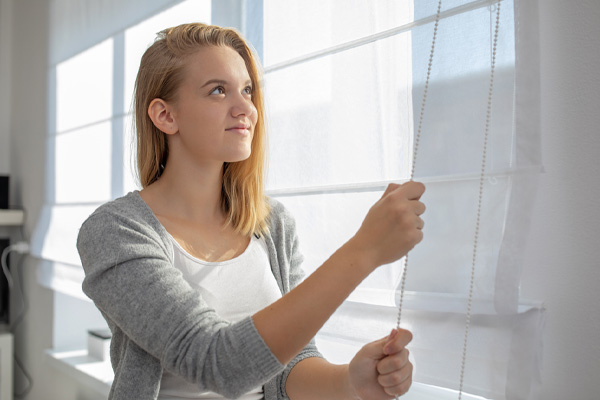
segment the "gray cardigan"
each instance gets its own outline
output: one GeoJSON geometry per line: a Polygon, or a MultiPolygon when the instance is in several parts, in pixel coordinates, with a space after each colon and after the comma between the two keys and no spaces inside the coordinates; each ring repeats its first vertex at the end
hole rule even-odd
{"type": "MultiPolygon", "coordinates": [[[[77,246],[85,273],[82,289],[94,302],[106,320],[112,332],[111,361],[115,375],[109,397],[116,400],[157,399],[163,368],[196,384],[202,389],[217,392],[228,398],[235,398],[257,386],[264,385],[265,400],[286,399],[285,384],[288,374],[297,362],[308,357],[321,357],[313,341],[287,366],[281,364],[272,353],[258,333],[250,316],[236,323],[230,323],[219,317],[187,283],[173,264],[173,248],[167,232],[137,192],[133,192],[100,207],[84,222],[79,233],[77,246]]],[[[273,274],[283,294],[287,293],[301,281],[303,275],[300,266],[303,257],[299,253],[294,220],[280,203],[270,199],[269,233],[265,236],[273,274]]]]}

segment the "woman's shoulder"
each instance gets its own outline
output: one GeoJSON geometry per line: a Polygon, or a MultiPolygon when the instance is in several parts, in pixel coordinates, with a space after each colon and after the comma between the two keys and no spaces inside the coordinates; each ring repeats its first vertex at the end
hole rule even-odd
{"type": "Polygon", "coordinates": [[[295,222],[294,218],[292,214],[286,207],[283,203],[271,197],[267,197],[267,202],[270,208],[269,220],[269,224],[271,228],[278,226],[295,226],[295,222]]]}
{"type": "Polygon", "coordinates": [[[101,215],[122,215],[124,216],[129,215],[133,216],[143,214],[143,206],[145,204],[140,196],[138,191],[132,191],[123,196],[107,202],[98,207],[90,216],[101,215]]]}
{"type": "Polygon", "coordinates": [[[281,202],[272,198],[268,198],[268,203],[270,207],[270,212],[268,222],[269,228],[268,235],[273,239],[274,243],[285,247],[296,240],[296,222],[294,216],[285,205],[281,202]]]}
{"type": "Polygon", "coordinates": [[[148,233],[157,234],[162,237],[167,233],[136,190],[121,197],[105,203],[96,209],[84,222],[81,228],[80,233],[91,230],[97,233],[102,232],[105,234],[111,233],[116,234],[118,231],[131,230],[141,233],[148,233]]]}

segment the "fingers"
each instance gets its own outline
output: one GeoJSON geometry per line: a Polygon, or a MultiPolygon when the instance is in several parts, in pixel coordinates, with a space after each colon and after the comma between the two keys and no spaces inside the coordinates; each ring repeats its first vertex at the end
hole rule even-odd
{"type": "Polygon", "coordinates": [[[408,349],[403,349],[403,350],[395,354],[386,357],[380,360],[377,364],[377,372],[381,375],[386,375],[394,372],[399,371],[406,367],[409,363],[409,353],[408,349]]]}
{"type": "Polygon", "coordinates": [[[402,192],[405,197],[410,200],[419,200],[423,194],[425,190],[425,185],[419,182],[410,181],[403,184],[390,183],[387,187],[382,197],[383,198],[392,193],[398,191],[402,192]]]}
{"type": "Polygon", "coordinates": [[[388,336],[365,345],[356,355],[349,364],[348,373],[357,398],[368,399],[386,399],[404,395],[409,389],[412,383],[413,366],[409,358],[409,353],[405,346],[412,340],[412,335],[409,331],[402,329],[393,329],[388,336]]]}
{"type": "Polygon", "coordinates": [[[409,359],[409,351],[405,347],[412,339],[412,335],[410,331],[399,329],[394,329],[388,338],[387,342],[384,346],[384,353],[388,355],[378,361],[376,367],[378,374],[378,382],[387,394],[394,396],[400,396],[406,393],[412,384],[412,377],[413,367],[409,359]]]}
{"type": "Polygon", "coordinates": [[[424,227],[424,222],[423,220],[419,218],[416,223],[416,227],[418,230],[422,230],[424,227]]]}
{"type": "Polygon", "coordinates": [[[425,204],[417,200],[413,200],[411,204],[413,205],[415,214],[419,216],[423,214],[426,210],[426,208],[425,204]]]}
{"type": "Polygon", "coordinates": [[[409,200],[409,204],[413,212],[418,216],[422,215],[426,211],[426,207],[420,200],[421,197],[425,190],[425,186],[422,183],[410,181],[402,185],[394,184],[393,183],[389,184],[385,192],[382,196],[382,199],[388,196],[398,196],[403,198],[409,200]]]}
{"type": "Polygon", "coordinates": [[[424,228],[424,222],[420,217],[426,210],[426,205],[417,199],[410,199],[410,197],[416,197],[420,198],[424,190],[424,185],[416,182],[409,182],[401,186],[399,186],[394,190],[389,191],[393,184],[390,184],[387,191],[386,189],[387,197],[384,201],[386,201],[390,204],[392,204],[390,209],[396,212],[402,218],[408,218],[414,220],[415,227],[420,230],[424,228]]]}
{"type": "Polygon", "coordinates": [[[413,200],[419,200],[425,191],[425,185],[419,182],[409,181],[402,185],[402,189],[408,199],[413,200]]]}
{"type": "Polygon", "coordinates": [[[412,383],[412,370],[413,368],[411,363],[407,361],[407,364],[401,369],[388,374],[378,375],[378,382],[386,393],[392,396],[402,396],[408,391],[412,383]]]}
{"type": "Polygon", "coordinates": [[[422,240],[424,223],[420,216],[425,212],[425,205],[419,200],[425,189],[423,184],[416,182],[408,182],[402,185],[390,184],[381,199],[374,204],[369,211],[356,235],[352,238],[353,248],[359,250],[371,266],[376,267],[396,261],[403,256],[422,240]]]}

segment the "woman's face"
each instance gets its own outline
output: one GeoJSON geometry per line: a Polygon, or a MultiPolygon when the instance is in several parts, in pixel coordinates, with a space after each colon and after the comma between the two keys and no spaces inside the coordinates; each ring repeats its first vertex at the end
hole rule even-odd
{"type": "Polygon", "coordinates": [[[252,83],[243,59],[235,50],[226,46],[208,46],[200,49],[187,59],[184,71],[184,77],[173,106],[173,116],[177,124],[178,130],[169,144],[170,152],[179,153],[186,152],[197,162],[234,162],[247,159],[251,153],[251,145],[257,118],[257,111],[252,101],[252,83]]]}

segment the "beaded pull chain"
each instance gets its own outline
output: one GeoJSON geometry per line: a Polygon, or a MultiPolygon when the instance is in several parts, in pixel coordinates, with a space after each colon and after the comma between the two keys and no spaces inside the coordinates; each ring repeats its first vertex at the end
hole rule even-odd
{"type": "Polygon", "coordinates": [[[489,87],[487,103],[485,127],[484,140],[482,154],[477,211],[473,249],[471,275],[466,317],[462,356],[460,374],[460,382],[458,399],[461,400],[463,391],[465,364],[466,366],[467,347],[471,318],[472,304],[474,288],[477,252],[481,214],[485,175],[488,137],[491,117],[492,99],[494,83],[495,62],[499,29],[500,13],[500,5],[502,0],[498,0],[496,7],[496,15],[495,28],[492,49],[489,87]]]}
{"type": "MultiPolygon", "coordinates": [[[[417,131],[414,140],[412,166],[410,176],[410,181],[413,181],[422,127],[422,125],[424,114],[427,96],[432,66],[438,27],[441,11],[442,0],[439,0],[435,21],[432,41],[425,83],[417,131]]],[[[408,265],[408,253],[404,260],[404,266],[401,280],[397,320],[396,328],[399,329],[401,323],[406,277],[408,265]]]]}
{"type": "MultiPolygon", "coordinates": [[[[420,113],[417,131],[414,140],[412,165],[411,169],[410,178],[412,182],[414,175],[420,138],[422,129],[422,125],[424,114],[430,78],[432,66],[438,27],[441,11],[442,0],[439,0],[435,19],[433,36],[428,65],[420,113]]],[[[408,266],[408,253],[404,259],[404,266],[401,281],[396,328],[399,329],[401,322],[406,278],[408,266]]],[[[394,399],[399,400],[398,395],[394,399]]]]}
{"type": "MultiPolygon", "coordinates": [[[[473,250],[472,265],[470,281],[470,286],[468,299],[460,374],[460,381],[458,399],[462,399],[468,340],[470,325],[473,294],[474,290],[476,258],[478,243],[481,213],[484,185],[487,150],[487,146],[491,116],[492,97],[494,81],[495,63],[500,16],[500,4],[502,0],[498,0],[496,8],[496,18],[495,29],[492,48],[492,53],[490,73],[490,81],[486,113],[486,118],[479,186],[479,191],[473,250]]],[[[420,112],[417,133],[414,140],[413,156],[410,180],[413,181],[422,128],[422,124],[426,102],[438,28],[441,11],[441,6],[442,0],[439,0],[435,21],[432,43],[420,112]]],[[[408,266],[408,253],[405,257],[404,267],[401,280],[397,321],[396,327],[399,328],[401,323],[406,278],[408,266]]]]}

